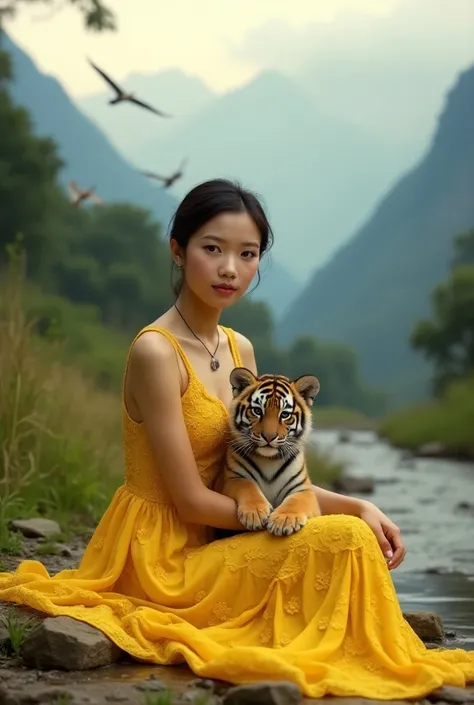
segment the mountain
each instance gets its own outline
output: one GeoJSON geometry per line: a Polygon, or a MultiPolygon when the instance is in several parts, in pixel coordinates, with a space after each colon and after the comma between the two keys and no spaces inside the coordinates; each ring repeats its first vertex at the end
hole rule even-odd
{"type": "Polygon", "coordinates": [[[257,281],[253,282],[250,287],[250,292],[249,299],[256,301],[264,301],[269,305],[272,311],[275,321],[278,322],[301,290],[303,286],[302,281],[294,276],[270,255],[262,261],[260,269],[260,283],[256,287],[257,281]]]}
{"type": "Polygon", "coordinates": [[[65,163],[60,177],[63,184],[72,178],[82,187],[96,186],[98,194],[107,201],[126,201],[150,209],[157,220],[161,222],[165,230],[177,204],[175,198],[163,190],[154,188],[114,148],[106,135],[88,118],[80,112],[57,80],[40,72],[30,57],[3,33],[2,48],[9,52],[12,60],[13,80],[10,91],[14,100],[30,112],[37,134],[52,137],[58,145],[60,154],[65,163]]]}
{"type": "Polygon", "coordinates": [[[435,285],[446,276],[452,256],[452,239],[454,235],[474,225],[474,66],[461,74],[448,94],[429,148],[419,163],[402,178],[384,197],[369,219],[335,255],[329,263],[315,272],[280,322],[278,340],[287,342],[300,333],[313,333],[319,337],[346,342],[354,347],[358,353],[364,378],[373,384],[388,387],[399,400],[411,400],[424,395],[430,368],[421,356],[409,348],[409,336],[414,324],[422,317],[430,314],[430,294],[435,285]]]}
{"type": "MultiPolygon", "coordinates": [[[[122,104],[111,109],[107,102],[114,93],[97,74],[97,83],[102,88],[99,92],[76,99],[76,103],[80,109],[100,126],[103,131],[107,134],[117,150],[127,158],[132,159],[136,149],[158,136],[165,138],[169,131],[216,99],[215,95],[199,78],[188,75],[176,68],[152,74],[131,74],[119,82],[125,90],[133,92],[142,99],[172,115],[172,119],[159,119],[153,114],[129,104],[122,104]]],[[[109,67],[98,61],[98,65],[108,73],[109,67]]]]}
{"type": "MultiPolygon", "coordinates": [[[[215,98],[195,113],[172,125],[165,136],[157,135],[137,148],[126,145],[126,154],[141,168],[166,173],[176,167],[184,156],[190,157],[184,178],[175,185],[173,191],[182,195],[198,181],[218,176],[235,178],[256,191],[264,198],[276,236],[274,259],[297,277],[303,277],[322,263],[360,222],[402,167],[399,145],[374,135],[364,128],[352,125],[349,116],[346,122],[318,110],[313,100],[289,78],[275,71],[264,71],[247,84],[215,98]]],[[[293,293],[287,289],[288,298],[293,293]]]]}

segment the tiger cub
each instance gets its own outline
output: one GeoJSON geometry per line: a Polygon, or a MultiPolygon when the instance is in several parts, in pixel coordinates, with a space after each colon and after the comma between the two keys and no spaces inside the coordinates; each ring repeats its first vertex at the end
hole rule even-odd
{"type": "Polygon", "coordinates": [[[312,417],[310,407],[320,388],[319,379],[310,375],[304,375],[293,381],[282,375],[265,374],[257,378],[248,368],[236,367],[230,374],[233,396],[229,411],[229,426],[230,438],[226,455],[226,464],[222,480],[222,493],[234,499],[238,506],[238,519],[249,530],[259,530],[265,528],[274,535],[289,535],[303,527],[309,518],[322,515],[307,472],[304,449],[306,441],[311,431],[312,417]]]}

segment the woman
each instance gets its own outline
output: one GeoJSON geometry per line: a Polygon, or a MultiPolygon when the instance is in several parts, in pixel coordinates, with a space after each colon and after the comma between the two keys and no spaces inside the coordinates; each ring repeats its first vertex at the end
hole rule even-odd
{"type": "Polygon", "coordinates": [[[159,664],[187,662],[197,675],[238,683],[267,679],[294,680],[310,698],[328,694],[389,699],[421,696],[443,684],[462,685],[474,677],[474,656],[461,651],[428,651],[403,618],[389,574],[403,559],[405,551],[398,529],[375,505],[314,487],[324,516],[312,519],[297,534],[286,538],[271,536],[268,531],[246,532],[237,518],[235,501],[212,490],[225,450],[224,436],[231,397],[229,374],[233,367],[243,365],[257,372],[252,345],[245,337],[217,324],[222,311],[243,295],[258,272],[259,261],[271,244],[271,229],[256,197],[228,181],[215,180],[197,186],[184,198],[175,215],[170,236],[171,255],[181,273],[176,304],[137,335],[131,346],[123,384],[123,422],[126,477],[96,529],[79,567],[50,577],[40,562],[24,561],[13,574],[0,574],[0,599],[30,606],[52,615],[68,615],[95,626],[136,659],[159,664]],[[214,530],[221,528],[242,532],[230,538],[213,540],[214,530]]]}

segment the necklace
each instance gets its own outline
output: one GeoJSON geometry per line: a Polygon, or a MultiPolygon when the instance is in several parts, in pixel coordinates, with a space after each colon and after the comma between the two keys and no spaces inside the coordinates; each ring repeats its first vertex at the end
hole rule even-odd
{"type": "Polygon", "coordinates": [[[220,341],[219,328],[217,328],[218,340],[216,348],[213,354],[211,352],[200,338],[196,335],[183,316],[176,305],[175,303],[174,306],[175,308],[185,324],[193,335],[203,346],[207,351],[211,357],[210,368],[214,371],[218,370],[220,366],[220,362],[215,356],[219,347],[220,341]]]}

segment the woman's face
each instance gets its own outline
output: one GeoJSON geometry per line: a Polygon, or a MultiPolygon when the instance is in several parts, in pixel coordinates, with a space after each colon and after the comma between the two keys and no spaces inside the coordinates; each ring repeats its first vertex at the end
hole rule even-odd
{"type": "Polygon", "coordinates": [[[175,240],[170,241],[173,255],[183,266],[186,286],[207,305],[214,308],[225,308],[236,302],[247,290],[258,269],[261,238],[260,233],[253,219],[245,212],[225,212],[207,222],[191,237],[185,252],[181,252],[175,240]]]}

